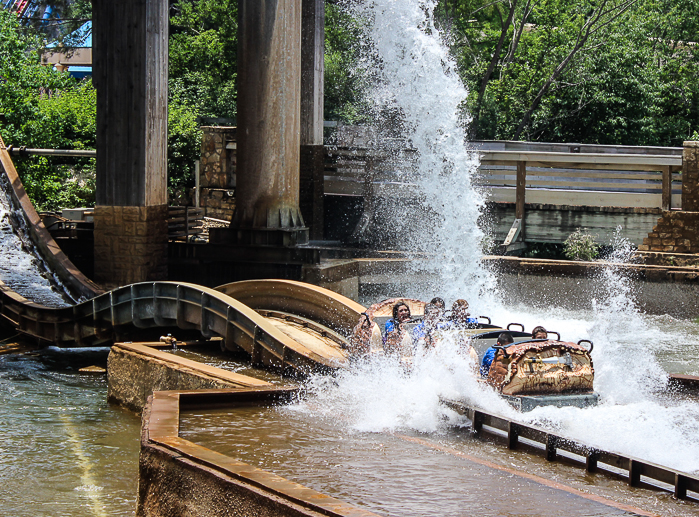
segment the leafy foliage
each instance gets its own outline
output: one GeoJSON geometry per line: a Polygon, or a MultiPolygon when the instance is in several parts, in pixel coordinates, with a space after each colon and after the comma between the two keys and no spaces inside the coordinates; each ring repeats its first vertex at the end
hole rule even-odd
{"type": "MultiPolygon", "coordinates": [[[[15,14],[0,10],[0,111],[3,115],[3,122],[0,128],[6,144],[23,145],[30,147],[83,149],[95,147],[95,92],[90,82],[79,83],[67,74],[40,65],[38,56],[35,50],[40,45],[35,37],[21,34],[15,14]]],[[[16,160],[17,170],[31,199],[39,210],[53,210],[63,207],[94,205],[95,162],[90,159],[69,159],[57,157],[31,157],[16,160]]]]}
{"type": "Polygon", "coordinates": [[[237,91],[236,87],[237,67],[237,0],[179,0],[171,8],[169,50],[169,79],[170,99],[181,107],[187,106],[199,116],[234,118],[236,114],[237,91]]]}
{"type": "Polygon", "coordinates": [[[599,256],[600,246],[595,240],[594,236],[579,229],[578,229],[568,237],[564,243],[564,254],[569,260],[582,261],[593,261],[599,256]]]}
{"type": "Polygon", "coordinates": [[[443,25],[449,29],[453,42],[452,49],[470,93],[467,107],[474,117],[471,133],[473,137],[485,139],[516,139],[628,145],[679,145],[699,127],[699,46],[693,43],[699,36],[699,8],[692,0],[583,0],[574,3],[560,0],[442,0],[439,11],[443,25]]]}

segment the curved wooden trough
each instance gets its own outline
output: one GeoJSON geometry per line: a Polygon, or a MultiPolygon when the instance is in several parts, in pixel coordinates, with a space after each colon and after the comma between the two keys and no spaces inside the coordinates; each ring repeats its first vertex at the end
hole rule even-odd
{"type": "Polygon", "coordinates": [[[346,342],[343,337],[316,323],[288,314],[273,313],[262,315],[243,303],[215,290],[193,284],[172,282],[148,282],[122,287],[71,307],[52,309],[30,302],[0,283],[0,315],[21,332],[61,347],[80,347],[107,344],[121,340],[135,329],[164,328],[196,329],[206,338],[217,336],[223,337],[225,347],[230,350],[243,349],[251,355],[253,363],[282,368],[289,367],[302,372],[319,369],[335,369],[347,365],[346,342]]]}
{"type": "Polygon", "coordinates": [[[278,311],[291,314],[312,320],[335,330],[345,336],[349,336],[359,317],[366,309],[358,303],[346,297],[324,288],[298,281],[269,279],[234,282],[214,288],[256,310],[278,311]]]}

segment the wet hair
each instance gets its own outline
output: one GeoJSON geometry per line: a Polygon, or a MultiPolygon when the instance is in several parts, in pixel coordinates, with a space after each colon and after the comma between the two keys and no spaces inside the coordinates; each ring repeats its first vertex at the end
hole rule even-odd
{"type": "Polygon", "coordinates": [[[438,297],[434,297],[429,303],[435,305],[443,309],[446,307],[445,301],[442,298],[438,297]]]}
{"type": "Polygon", "coordinates": [[[535,337],[537,333],[542,332],[546,335],[548,334],[547,330],[542,326],[536,326],[532,331],[532,337],[535,337]]]}
{"type": "Polygon", "coordinates": [[[399,302],[394,305],[393,310],[393,319],[396,320],[398,319],[398,311],[401,306],[405,306],[408,310],[409,316],[410,314],[410,307],[404,302],[399,302]]]}
{"type": "Polygon", "coordinates": [[[466,299],[458,299],[453,303],[452,308],[452,312],[457,311],[461,309],[465,310],[469,308],[469,305],[466,299]]]}
{"type": "Polygon", "coordinates": [[[498,337],[497,341],[498,345],[507,345],[511,343],[513,343],[513,338],[510,332],[502,332],[498,337]]]}

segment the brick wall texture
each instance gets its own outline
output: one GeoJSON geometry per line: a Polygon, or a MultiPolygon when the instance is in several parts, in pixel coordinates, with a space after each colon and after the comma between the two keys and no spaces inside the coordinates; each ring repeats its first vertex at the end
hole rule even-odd
{"type": "Polygon", "coordinates": [[[684,142],[682,173],[682,210],[692,212],[699,212],[699,142],[693,141],[684,142]]]}
{"type": "Polygon", "coordinates": [[[638,248],[639,251],[649,251],[683,253],[699,253],[699,212],[677,211],[664,211],[662,216],[658,221],[653,230],[638,248]]]}
{"type": "Polygon", "coordinates": [[[96,206],[94,212],[94,247],[95,281],[107,288],[112,288],[139,282],[167,279],[167,250],[168,242],[167,205],[146,207],[140,206],[96,206]]]}

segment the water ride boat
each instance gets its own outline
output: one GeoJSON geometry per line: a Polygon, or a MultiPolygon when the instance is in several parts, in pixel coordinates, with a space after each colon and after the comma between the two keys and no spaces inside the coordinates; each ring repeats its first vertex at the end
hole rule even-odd
{"type": "Polygon", "coordinates": [[[409,365],[417,346],[438,346],[443,339],[457,339],[479,366],[488,349],[495,348],[495,354],[491,365],[482,372],[481,381],[488,384],[518,410],[527,411],[544,405],[585,407],[597,404],[598,396],[593,390],[594,370],[591,354],[593,343],[584,339],[576,343],[563,341],[559,333],[550,331],[545,339],[535,339],[520,323],[511,323],[504,327],[493,325],[489,317],[470,318],[466,325],[453,325],[448,317],[430,325],[428,341],[416,342],[414,328],[424,322],[425,302],[416,299],[395,298],[384,300],[371,306],[362,315],[350,338],[350,352],[355,358],[369,354],[393,355],[409,365]],[[381,330],[394,315],[394,308],[398,304],[406,304],[410,310],[410,319],[402,322],[400,332],[391,332],[387,337],[381,330]],[[502,346],[497,344],[498,335],[509,331],[515,342],[502,346]],[[553,334],[558,339],[549,339],[553,334]]]}

